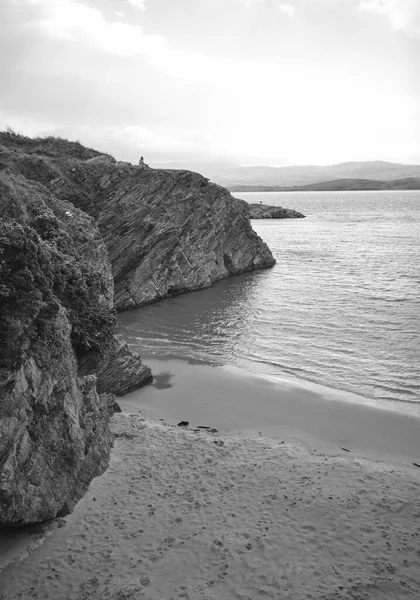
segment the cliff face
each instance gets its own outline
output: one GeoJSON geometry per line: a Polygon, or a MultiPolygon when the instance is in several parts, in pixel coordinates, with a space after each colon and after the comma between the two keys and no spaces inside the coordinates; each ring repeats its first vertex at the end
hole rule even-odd
{"type": "Polygon", "coordinates": [[[20,368],[11,370],[1,381],[0,412],[0,526],[21,525],[38,522],[68,514],[76,503],[85,493],[91,480],[106,470],[112,441],[109,425],[110,414],[107,396],[98,396],[96,389],[96,379],[92,376],[77,378],[77,371],[69,344],[69,325],[62,311],[54,324],[63,339],[61,364],[56,363],[48,369],[43,369],[38,366],[34,357],[23,359],[20,368]]]}
{"type": "Polygon", "coordinates": [[[251,230],[247,203],[233,199],[227,191],[195,173],[138,168],[70,142],[50,138],[34,140],[10,133],[0,134],[0,526],[33,523],[68,513],[84,493],[92,478],[105,470],[112,441],[108,421],[114,393],[123,394],[152,381],[150,369],[142,364],[140,357],[114,336],[115,317],[113,303],[120,311],[152,302],[167,296],[203,287],[223,277],[275,264],[267,245],[251,230]]]}
{"type": "Polygon", "coordinates": [[[305,215],[296,211],[292,209],[286,209],[281,207],[262,204],[250,204],[249,209],[250,219],[268,219],[266,218],[274,219],[299,218],[305,218],[305,215]]]}
{"type": "Polygon", "coordinates": [[[70,202],[95,218],[108,250],[114,278],[115,292],[114,300],[117,310],[125,310],[153,302],[168,296],[205,287],[221,278],[255,269],[271,267],[275,261],[269,249],[251,228],[247,203],[232,197],[228,191],[196,173],[142,168],[116,161],[111,157],[103,155],[82,159],[57,155],[53,158],[38,151],[33,155],[30,147],[25,154],[9,154],[7,160],[9,166],[27,177],[43,183],[57,196],[70,202]]]}
{"type": "MultiPolygon", "coordinates": [[[[107,376],[112,372],[114,385],[107,386],[107,392],[118,386],[123,374],[114,358],[114,346],[120,343],[114,339],[113,281],[106,248],[93,219],[69,203],[58,199],[45,187],[21,176],[2,171],[0,175],[0,493],[0,526],[33,523],[68,513],[85,492],[92,478],[102,473],[107,467],[112,438],[109,428],[110,406],[115,398],[109,394],[98,395],[95,374],[105,362],[109,365],[107,376]]],[[[120,351],[150,380],[150,369],[146,374],[139,358],[124,348],[120,351]]],[[[134,379],[125,379],[126,388],[139,387],[139,374],[136,370],[134,379]]]]}
{"type": "Polygon", "coordinates": [[[246,203],[235,199],[225,190],[195,173],[184,171],[144,170],[130,169],[114,188],[112,196],[102,207],[98,219],[98,224],[108,248],[114,276],[116,309],[123,310],[147,304],[168,296],[205,287],[222,278],[254,269],[272,266],[275,262],[268,248],[254,232],[249,222],[246,203]]]}

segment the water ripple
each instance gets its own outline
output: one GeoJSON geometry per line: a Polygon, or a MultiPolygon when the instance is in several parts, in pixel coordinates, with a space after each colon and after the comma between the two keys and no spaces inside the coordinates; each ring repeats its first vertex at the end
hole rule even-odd
{"type": "Polygon", "coordinates": [[[382,402],[420,403],[420,244],[420,192],[370,192],[366,193],[313,193],[294,195],[289,199],[283,194],[243,194],[247,199],[292,207],[310,216],[304,220],[272,221],[253,221],[254,228],[273,250],[278,262],[272,270],[240,276],[219,282],[211,288],[171,299],[119,316],[120,332],[145,355],[178,356],[234,364],[262,373],[294,376],[335,388],[351,391],[382,402]]]}

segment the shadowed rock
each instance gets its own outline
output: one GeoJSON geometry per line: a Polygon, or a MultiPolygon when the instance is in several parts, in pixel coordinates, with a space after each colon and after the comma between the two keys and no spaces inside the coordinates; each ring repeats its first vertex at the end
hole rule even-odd
{"type": "Polygon", "coordinates": [[[153,378],[151,370],[147,365],[142,364],[140,355],[132,351],[125,342],[115,337],[112,341],[110,349],[107,353],[96,372],[97,378],[97,388],[99,393],[108,392],[121,396],[152,382],[153,378]]]}
{"type": "Polygon", "coordinates": [[[23,525],[42,521],[67,514],[86,491],[92,478],[101,474],[107,467],[113,438],[109,428],[109,420],[115,398],[112,394],[97,394],[95,374],[105,361],[115,381],[124,380],[125,389],[134,389],[150,378],[150,370],[142,365],[140,358],[114,337],[113,281],[106,248],[94,220],[68,202],[58,199],[43,185],[4,170],[0,174],[0,201],[1,207],[0,232],[0,526],[23,525]],[[127,361],[131,369],[123,368],[127,361]]]}

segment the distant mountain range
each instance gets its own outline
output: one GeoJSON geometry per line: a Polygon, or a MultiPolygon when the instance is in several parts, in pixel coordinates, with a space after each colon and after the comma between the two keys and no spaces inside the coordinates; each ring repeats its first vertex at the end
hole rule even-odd
{"type": "Polygon", "coordinates": [[[362,189],[419,189],[420,171],[420,165],[409,165],[379,161],[368,161],[366,162],[347,162],[329,166],[292,166],[280,167],[258,166],[242,166],[232,163],[198,163],[176,162],[155,164],[160,168],[177,169],[187,169],[199,172],[213,181],[235,191],[244,191],[257,186],[265,191],[282,188],[293,188],[329,190],[362,189]],[[382,182],[389,182],[389,187],[384,187],[382,182]],[[316,189],[312,184],[317,184],[316,189]]]}
{"type": "Polygon", "coordinates": [[[238,185],[229,186],[230,192],[256,192],[279,191],[287,192],[300,191],[352,191],[385,190],[420,190],[420,177],[413,178],[409,178],[387,181],[374,180],[368,179],[340,179],[309,184],[301,186],[256,186],[238,185]]]}

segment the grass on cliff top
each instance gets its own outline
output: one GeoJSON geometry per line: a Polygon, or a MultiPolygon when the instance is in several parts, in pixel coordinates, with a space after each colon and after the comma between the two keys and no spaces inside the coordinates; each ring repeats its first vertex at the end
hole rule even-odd
{"type": "Polygon", "coordinates": [[[0,146],[29,154],[39,154],[53,157],[58,156],[86,160],[104,154],[104,153],[85,147],[77,141],[73,142],[63,138],[51,136],[43,137],[36,137],[32,138],[16,132],[8,127],[4,131],[0,131],[0,146]]]}

